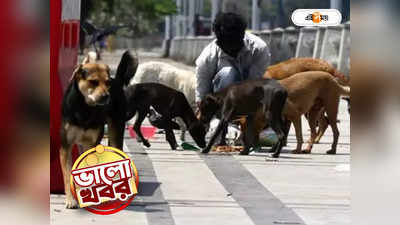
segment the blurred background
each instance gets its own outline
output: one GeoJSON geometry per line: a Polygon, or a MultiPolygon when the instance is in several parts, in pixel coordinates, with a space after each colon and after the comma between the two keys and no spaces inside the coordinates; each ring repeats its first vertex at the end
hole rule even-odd
{"type": "MultiPolygon", "coordinates": [[[[100,29],[109,29],[121,27],[108,35],[103,37],[101,45],[110,51],[121,48],[136,48],[157,51],[163,51],[167,47],[163,41],[172,39],[175,37],[186,37],[205,36],[212,35],[211,29],[213,20],[218,11],[229,12],[235,12],[244,16],[248,23],[248,29],[253,31],[270,30],[278,27],[285,28],[289,26],[294,26],[291,20],[291,14],[295,9],[302,8],[318,9],[319,8],[336,8],[341,12],[343,17],[342,22],[350,21],[350,1],[346,0],[242,0],[142,0],[86,0],[82,1],[81,12],[81,22],[89,23],[100,29]]],[[[80,34],[81,48],[90,45],[91,40],[90,33],[83,29],[80,34]]]]}

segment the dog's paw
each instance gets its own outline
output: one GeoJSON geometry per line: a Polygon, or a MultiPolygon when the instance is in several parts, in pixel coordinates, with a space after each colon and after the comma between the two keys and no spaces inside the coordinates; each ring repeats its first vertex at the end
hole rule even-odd
{"type": "Polygon", "coordinates": [[[274,158],[279,158],[280,154],[278,153],[273,153],[272,156],[274,158]]]}
{"type": "Polygon", "coordinates": [[[147,147],[147,148],[151,147],[150,143],[146,140],[143,140],[143,145],[147,147]]]}
{"type": "Polygon", "coordinates": [[[336,154],[336,150],[330,149],[332,150],[329,150],[325,153],[328,154],[333,154],[331,155],[336,154]]]}
{"type": "Polygon", "coordinates": [[[202,150],[201,153],[206,154],[208,154],[210,150],[210,149],[205,148],[205,149],[202,150]]]}
{"type": "Polygon", "coordinates": [[[249,151],[248,151],[243,150],[239,152],[239,155],[249,155],[249,151]]]}
{"type": "Polygon", "coordinates": [[[311,154],[311,149],[304,149],[306,150],[302,150],[301,153],[304,154],[311,154]]]}
{"type": "Polygon", "coordinates": [[[302,150],[300,150],[297,149],[290,152],[293,154],[303,154],[302,150]]]}
{"type": "Polygon", "coordinates": [[[79,208],[79,206],[76,200],[72,198],[67,198],[65,201],[65,207],[68,209],[75,209],[79,208]]]}
{"type": "Polygon", "coordinates": [[[255,146],[257,147],[254,147],[250,150],[254,152],[259,152],[263,149],[259,146],[255,146]]]}

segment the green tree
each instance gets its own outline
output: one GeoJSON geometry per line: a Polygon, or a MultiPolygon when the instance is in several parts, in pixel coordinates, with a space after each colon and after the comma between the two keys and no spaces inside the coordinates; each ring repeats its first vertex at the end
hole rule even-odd
{"type": "Polygon", "coordinates": [[[122,36],[139,37],[155,31],[157,27],[164,17],[164,16],[173,14],[177,12],[176,4],[174,0],[95,0],[93,6],[88,14],[88,19],[97,26],[101,27],[105,27],[113,25],[129,25],[129,29],[123,29],[119,32],[122,36]]]}

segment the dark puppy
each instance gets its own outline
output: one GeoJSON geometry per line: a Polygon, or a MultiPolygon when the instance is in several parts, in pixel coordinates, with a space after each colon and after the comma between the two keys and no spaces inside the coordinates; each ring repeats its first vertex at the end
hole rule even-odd
{"type": "Polygon", "coordinates": [[[127,116],[127,120],[131,119],[138,111],[138,115],[134,125],[134,129],[139,138],[146,147],[150,147],[150,143],[143,136],[140,129],[142,123],[146,116],[150,111],[150,107],[153,107],[162,117],[162,125],[166,133],[166,138],[172,149],[176,149],[177,145],[173,129],[176,125],[171,119],[178,117],[182,118],[185,124],[188,128],[190,134],[198,146],[203,148],[206,145],[205,140],[206,131],[204,126],[196,117],[186,98],[183,93],[158,83],[140,83],[128,87],[125,91],[125,93],[128,105],[127,116]]]}
{"type": "Polygon", "coordinates": [[[99,144],[104,134],[104,126],[107,121],[109,129],[109,145],[121,149],[123,144],[123,135],[125,123],[126,104],[124,96],[123,87],[134,76],[138,63],[137,58],[134,58],[129,52],[125,52],[118,67],[115,79],[111,79],[109,67],[105,64],[91,63],[82,64],[78,65],[73,74],[69,85],[63,98],[62,109],[61,142],[60,157],[60,161],[63,174],[67,208],[77,208],[78,206],[70,191],[70,179],[72,163],[72,158],[71,154],[74,144],[80,144],[83,150],[87,150],[99,144]]]}
{"type": "Polygon", "coordinates": [[[282,117],[282,113],[287,97],[287,91],[275,80],[269,79],[267,80],[251,80],[232,85],[225,89],[213,94],[207,95],[200,104],[199,111],[200,109],[199,117],[202,122],[209,123],[213,116],[216,115],[221,118],[221,121],[207,146],[201,153],[208,153],[218,136],[227,126],[230,121],[246,116],[247,129],[243,135],[244,150],[239,153],[247,156],[251,147],[255,147],[258,142],[258,134],[255,129],[255,118],[256,112],[262,112],[268,120],[272,128],[276,133],[279,140],[273,157],[279,157],[283,142],[285,133],[285,126],[282,117]]]}

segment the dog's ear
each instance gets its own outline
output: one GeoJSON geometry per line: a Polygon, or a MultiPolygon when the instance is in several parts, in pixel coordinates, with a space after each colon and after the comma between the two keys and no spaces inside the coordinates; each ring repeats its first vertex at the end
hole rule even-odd
{"type": "Polygon", "coordinates": [[[81,64],[84,64],[82,65],[89,63],[97,63],[97,53],[93,51],[89,51],[86,55],[81,64]]]}
{"type": "Polygon", "coordinates": [[[136,72],[139,62],[137,54],[131,54],[129,50],[128,50],[126,51],[125,51],[118,66],[116,74],[115,79],[123,85],[126,86],[128,85],[130,81],[134,76],[136,72]]]}
{"type": "Polygon", "coordinates": [[[90,63],[90,60],[88,55],[86,55],[81,64],[85,64],[90,63]]]}
{"type": "Polygon", "coordinates": [[[87,72],[84,68],[83,70],[83,66],[84,65],[80,64],[76,66],[70,79],[70,81],[75,80],[82,79],[86,79],[87,73],[87,72]]]}

